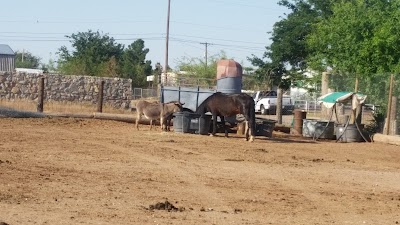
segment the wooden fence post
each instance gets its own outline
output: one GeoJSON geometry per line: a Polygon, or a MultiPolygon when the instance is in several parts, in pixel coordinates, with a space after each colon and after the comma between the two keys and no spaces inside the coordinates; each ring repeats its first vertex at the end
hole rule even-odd
{"type": "Polygon", "coordinates": [[[391,74],[390,83],[389,92],[388,103],[387,110],[386,125],[386,129],[384,133],[384,134],[389,135],[391,120],[391,114],[392,100],[392,96],[394,80],[394,74],[391,74]]]}
{"type": "Polygon", "coordinates": [[[97,108],[97,112],[102,112],[103,104],[103,100],[104,92],[103,94],[104,86],[104,82],[103,80],[99,82],[99,88],[98,99],[97,108]]]}
{"type": "Polygon", "coordinates": [[[44,98],[44,79],[45,79],[44,77],[40,77],[39,79],[39,83],[38,98],[37,108],[37,112],[41,112],[42,114],[44,106],[44,104],[43,106],[44,98]]]}

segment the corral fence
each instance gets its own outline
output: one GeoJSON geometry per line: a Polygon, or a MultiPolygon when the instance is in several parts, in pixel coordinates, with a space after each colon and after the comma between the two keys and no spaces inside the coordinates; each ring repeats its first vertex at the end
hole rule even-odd
{"type": "Polygon", "coordinates": [[[158,97],[158,92],[156,88],[149,89],[139,88],[134,88],[133,91],[133,99],[137,99],[146,98],[154,98],[158,97]]]}
{"type": "MultiPolygon", "coordinates": [[[[132,82],[130,79],[97,77],[85,76],[71,76],[52,74],[45,74],[43,75],[11,72],[0,72],[0,100],[12,101],[20,99],[25,99],[37,102],[37,110],[41,111],[45,102],[64,102],[87,103],[98,106],[98,111],[103,110],[99,107],[105,104],[118,108],[129,109],[131,100],[142,98],[160,97],[157,88],[132,88],[132,82]]],[[[377,74],[369,80],[359,79],[358,83],[354,77],[349,77],[331,76],[329,87],[335,91],[354,91],[354,86],[358,86],[358,91],[368,96],[362,112],[362,123],[366,124],[375,123],[375,127],[378,132],[383,132],[383,126],[385,124],[385,118],[389,118],[390,134],[397,134],[400,124],[398,121],[400,117],[400,79],[399,75],[384,74],[377,74]]],[[[306,110],[308,118],[326,118],[320,106],[317,102],[316,98],[303,98],[292,98],[295,109],[306,110]]],[[[173,83],[178,87],[202,87],[210,90],[215,89],[215,84],[212,80],[179,78],[173,83]]],[[[284,116],[283,124],[291,126],[293,123],[293,116],[292,112],[285,113],[285,109],[283,109],[284,116]]],[[[344,115],[349,114],[350,110],[349,106],[344,105],[338,115],[344,115]]],[[[277,115],[266,115],[267,118],[277,120],[277,115]]]]}
{"type": "MultiPolygon", "coordinates": [[[[324,120],[330,119],[333,121],[340,123],[345,123],[345,120],[352,114],[351,104],[342,105],[338,106],[338,110],[331,115],[331,110],[325,111],[323,109],[315,98],[306,99],[302,98],[291,98],[294,105],[294,109],[292,110],[286,110],[284,107],[282,110],[282,124],[286,126],[293,127],[294,119],[294,111],[295,110],[302,110],[300,111],[306,112],[307,119],[324,120]]],[[[363,124],[371,124],[374,120],[375,115],[376,115],[382,107],[379,105],[370,104],[366,104],[362,107],[361,122],[363,124]]],[[[262,117],[273,120],[278,120],[277,114],[272,114],[270,115],[262,115],[262,117]]]]}
{"type": "MultiPolygon", "coordinates": [[[[372,133],[376,132],[395,135],[399,133],[400,127],[399,118],[400,120],[400,78],[399,74],[380,73],[363,77],[362,75],[349,75],[329,74],[327,87],[332,91],[356,92],[367,95],[366,101],[362,108],[361,119],[361,123],[372,133]]],[[[313,96],[299,96],[292,99],[295,105],[295,109],[299,109],[307,112],[307,118],[325,120],[329,119],[330,112],[321,108],[316,99],[323,94],[315,92],[313,96]]],[[[343,119],[352,114],[350,104],[338,105],[337,110],[339,122],[343,122],[343,119]]],[[[284,115],[283,123],[288,126],[293,122],[288,115],[284,115]]],[[[271,119],[277,119],[276,115],[268,115],[267,117],[271,119]]],[[[336,121],[336,118],[331,119],[336,121]]]]}
{"type": "Polygon", "coordinates": [[[294,100],[294,103],[295,109],[303,110],[308,112],[316,114],[317,112],[321,110],[321,106],[318,104],[317,100],[294,100]]]}

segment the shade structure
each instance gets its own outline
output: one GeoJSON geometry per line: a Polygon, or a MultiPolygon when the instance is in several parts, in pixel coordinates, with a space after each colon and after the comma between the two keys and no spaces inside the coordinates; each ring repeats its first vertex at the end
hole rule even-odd
{"type": "Polygon", "coordinates": [[[328,108],[332,108],[336,103],[346,103],[351,102],[352,104],[352,109],[355,110],[359,105],[364,103],[366,99],[367,96],[360,93],[350,92],[333,92],[324,95],[318,98],[318,103],[323,105],[328,108]]]}

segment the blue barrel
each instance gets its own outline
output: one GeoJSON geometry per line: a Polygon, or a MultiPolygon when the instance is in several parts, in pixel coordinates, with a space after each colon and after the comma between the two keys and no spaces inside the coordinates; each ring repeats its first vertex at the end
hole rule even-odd
{"type": "Polygon", "coordinates": [[[230,94],[241,93],[242,87],[242,77],[228,77],[221,79],[217,80],[217,91],[224,93],[230,94]]]}

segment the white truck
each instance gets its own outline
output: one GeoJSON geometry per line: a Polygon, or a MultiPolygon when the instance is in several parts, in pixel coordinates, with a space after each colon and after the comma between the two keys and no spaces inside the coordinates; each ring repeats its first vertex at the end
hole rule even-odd
{"type": "MultiPolygon", "coordinates": [[[[255,102],[255,112],[263,115],[270,114],[276,114],[277,102],[277,95],[276,91],[258,91],[253,94],[253,98],[255,102]]],[[[292,113],[294,109],[294,105],[292,101],[290,96],[283,96],[282,101],[282,114],[292,114],[292,113]]]]}

